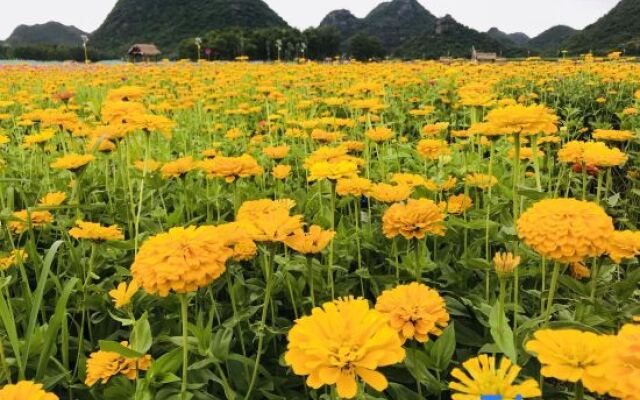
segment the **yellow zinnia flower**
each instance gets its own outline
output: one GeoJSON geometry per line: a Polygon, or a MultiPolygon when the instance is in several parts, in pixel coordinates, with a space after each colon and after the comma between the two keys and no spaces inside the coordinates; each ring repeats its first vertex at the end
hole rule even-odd
{"type": "Polygon", "coordinates": [[[306,384],[315,390],[325,385],[336,385],[338,394],[341,398],[354,398],[358,392],[356,377],[380,392],[389,386],[386,377],[376,370],[380,367],[391,365],[401,362],[406,355],[397,332],[388,325],[387,318],[379,312],[369,308],[368,301],[361,299],[345,299],[327,303],[312,310],[312,314],[296,320],[288,335],[288,344],[284,359],[286,364],[292,367],[294,374],[307,376],[306,384]]]}
{"type": "Polygon", "coordinates": [[[608,241],[607,253],[614,262],[618,264],[624,259],[631,259],[640,254],[640,231],[635,231],[626,230],[624,231],[614,231],[608,241]]]}
{"type": "Polygon", "coordinates": [[[189,157],[183,157],[167,163],[161,168],[163,178],[177,178],[191,171],[195,168],[195,163],[192,157],[188,156],[189,157]]]}
{"type": "Polygon", "coordinates": [[[356,164],[352,162],[344,161],[342,162],[333,163],[327,162],[319,162],[312,165],[309,169],[308,181],[311,182],[326,179],[334,180],[357,177],[358,172],[358,168],[356,164]]]}
{"type": "Polygon", "coordinates": [[[21,249],[14,249],[6,256],[0,258],[0,271],[3,271],[14,265],[18,263],[24,262],[28,258],[28,254],[25,250],[21,249]]]}
{"type": "Polygon", "coordinates": [[[640,392],[640,348],[637,343],[640,343],[640,325],[632,324],[625,324],[614,339],[613,352],[611,356],[606,370],[608,379],[614,387],[610,390],[610,394],[615,397],[627,400],[637,399],[640,392]]]}
{"type": "Polygon", "coordinates": [[[466,185],[472,187],[476,187],[482,190],[485,190],[492,187],[498,183],[497,178],[493,176],[479,173],[473,173],[466,176],[464,180],[466,185]]]}
{"type": "Polygon", "coordinates": [[[5,400],[60,400],[57,395],[45,391],[42,384],[37,384],[32,381],[20,381],[15,384],[8,384],[0,389],[0,399],[5,400]]]}
{"type": "Polygon", "coordinates": [[[265,154],[268,158],[276,160],[279,160],[284,158],[288,155],[290,148],[290,147],[286,145],[281,145],[283,146],[273,146],[265,147],[263,150],[263,154],[265,154]]]}
{"type": "Polygon", "coordinates": [[[51,207],[60,205],[64,202],[66,198],[66,194],[63,192],[52,192],[48,193],[40,199],[38,204],[42,206],[47,206],[51,207]]]}
{"type": "Polygon", "coordinates": [[[374,142],[379,143],[386,141],[394,137],[394,133],[391,129],[384,127],[377,127],[367,131],[365,136],[374,142]]]}
{"type": "Polygon", "coordinates": [[[551,134],[557,132],[557,125],[558,117],[549,109],[542,105],[534,105],[530,106],[518,105],[513,105],[495,109],[487,114],[486,121],[499,131],[508,131],[514,134],[530,135],[535,134],[551,134]]]}
{"type": "Polygon", "coordinates": [[[302,215],[289,216],[289,211],[295,203],[291,200],[270,201],[272,200],[266,200],[258,201],[245,202],[240,208],[237,213],[236,220],[246,231],[254,241],[263,242],[283,242],[291,235],[302,228],[302,215]]]}
{"type": "Polygon", "coordinates": [[[610,382],[605,378],[608,373],[607,364],[614,344],[613,337],[571,329],[563,329],[557,330],[543,329],[535,332],[533,339],[526,343],[526,351],[534,354],[542,365],[541,374],[546,377],[574,383],[581,381],[588,390],[602,395],[610,389],[610,382]]]}
{"type": "Polygon", "coordinates": [[[336,193],[340,196],[354,196],[359,197],[368,193],[372,186],[372,182],[366,178],[356,177],[354,178],[338,179],[336,186],[336,193]]]}
{"type": "Polygon", "coordinates": [[[165,297],[172,291],[179,293],[187,293],[207,285],[226,271],[225,263],[233,254],[232,249],[228,248],[211,227],[197,227],[192,226],[187,228],[174,228],[165,233],[154,236],[143,243],[138,252],[131,267],[133,278],[146,292],[165,297]]]}
{"type": "Polygon", "coordinates": [[[443,203],[445,211],[451,214],[457,215],[462,214],[473,206],[473,200],[468,195],[464,194],[457,195],[450,195],[446,203],[443,203]]]}
{"type": "Polygon", "coordinates": [[[428,341],[430,335],[438,336],[442,334],[442,330],[447,326],[450,318],[444,300],[437,291],[423,284],[413,282],[406,285],[400,285],[392,289],[384,291],[376,300],[375,309],[388,317],[390,326],[398,332],[403,342],[412,339],[422,343],[428,341]]]}
{"type": "Polygon", "coordinates": [[[69,230],[69,235],[77,239],[84,239],[96,241],[113,241],[124,240],[124,236],[121,229],[118,226],[114,225],[106,227],[97,223],[81,221],[76,221],[76,227],[69,230]]]}
{"type": "Polygon", "coordinates": [[[383,231],[385,236],[390,239],[395,237],[401,235],[408,240],[415,238],[422,239],[428,234],[444,236],[444,223],[445,215],[437,204],[431,200],[427,199],[409,199],[407,205],[399,203],[393,205],[384,212],[383,219],[383,231]]]}
{"type": "Polygon", "coordinates": [[[232,183],[238,178],[244,178],[263,174],[264,170],[253,157],[247,154],[237,157],[227,157],[219,156],[215,158],[202,161],[198,165],[199,169],[205,172],[210,177],[215,177],[224,178],[227,183],[232,183]]]}
{"type": "Polygon", "coordinates": [[[483,396],[501,396],[505,400],[514,400],[518,398],[526,398],[541,397],[541,392],[537,382],[530,378],[519,384],[514,383],[521,370],[520,366],[514,365],[508,358],[503,357],[498,368],[496,368],[496,358],[483,354],[466,361],[462,365],[464,369],[456,368],[450,374],[458,380],[449,384],[449,388],[455,392],[452,396],[452,400],[477,400],[483,396]]]}
{"type": "Polygon", "coordinates": [[[559,198],[542,200],[536,203],[521,215],[517,222],[517,232],[520,239],[541,255],[549,259],[567,263],[581,261],[585,258],[599,256],[607,251],[610,238],[614,231],[613,221],[600,206],[594,203],[572,199],[559,198]]]}
{"type": "Polygon", "coordinates": [[[403,201],[407,199],[411,196],[413,190],[410,186],[406,185],[392,185],[384,183],[377,184],[373,184],[370,189],[368,194],[373,198],[378,201],[386,203],[393,203],[403,201]]]}
{"type": "Polygon", "coordinates": [[[50,164],[51,168],[56,169],[66,169],[75,172],[80,170],[87,165],[91,161],[96,160],[94,156],[90,154],[69,154],[59,158],[50,164]]]}
{"type": "Polygon", "coordinates": [[[599,140],[621,142],[628,141],[634,139],[636,135],[634,132],[626,130],[616,130],[596,129],[592,135],[594,139],[599,140]]]}
{"type": "Polygon", "coordinates": [[[131,300],[139,288],[139,287],[136,281],[132,281],[128,286],[126,282],[120,282],[116,289],[111,290],[108,294],[112,299],[115,305],[115,307],[119,309],[124,307],[129,304],[131,300]]]}
{"type": "Polygon", "coordinates": [[[335,231],[329,230],[322,230],[321,226],[312,225],[307,233],[301,230],[294,232],[295,233],[284,240],[285,245],[302,254],[313,254],[321,252],[331,241],[335,235],[335,231]]]}
{"type": "Polygon", "coordinates": [[[601,167],[613,167],[625,164],[628,159],[628,156],[617,148],[611,148],[600,142],[590,142],[584,144],[582,156],[582,162],[587,165],[601,167]]]}
{"type": "MultiPolygon", "coordinates": [[[[98,351],[91,354],[86,362],[86,375],[85,384],[90,387],[94,385],[99,381],[103,384],[107,383],[111,377],[121,374],[131,380],[135,380],[138,376],[138,371],[143,371],[148,370],[151,364],[151,355],[146,355],[139,358],[128,358],[114,352],[104,351],[98,351]]],[[[129,347],[127,341],[120,343],[125,347],[129,347]]]]}
{"type": "Polygon", "coordinates": [[[438,139],[423,139],[418,142],[417,149],[418,154],[423,158],[429,160],[435,160],[442,156],[450,154],[451,150],[449,149],[447,141],[438,139]]]}
{"type": "Polygon", "coordinates": [[[495,254],[493,260],[493,264],[496,272],[499,276],[503,277],[511,275],[519,265],[521,258],[518,256],[514,256],[511,252],[505,253],[499,252],[495,254]]]}
{"type": "Polygon", "coordinates": [[[8,223],[10,230],[16,233],[22,233],[27,230],[30,223],[33,228],[38,228],[44,226],[44,225],[53,221],[53,215],[48,211],[33,211],[29,212],[26,210],[21,210],[13,213],[13,216],[18,220],[11,221],[8,223]]]}
{"type": "Polygon", "coordinates": [[[281,164],[276,166],[272,169],[271,173],[273,177],[279,180],[283,180],[287,178],[290,175],[292,167],[288,165],[281,164]]]}

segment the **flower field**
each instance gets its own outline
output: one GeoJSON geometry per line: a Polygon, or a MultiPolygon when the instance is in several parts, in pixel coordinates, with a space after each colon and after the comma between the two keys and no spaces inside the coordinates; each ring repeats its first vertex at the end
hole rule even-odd
{"type": "Polygon", "coordinates": [[[497,65],[416,63],[342,64],[163,63],[144,65],[0,66],[0,254],[0,400],[122,399],[435,399],[480,400],[481,396],[557,399],[640,399],[640,272],[636,256],[640,255],[640,64],[616,58],[559,62],[524,61],[497,65]]]}

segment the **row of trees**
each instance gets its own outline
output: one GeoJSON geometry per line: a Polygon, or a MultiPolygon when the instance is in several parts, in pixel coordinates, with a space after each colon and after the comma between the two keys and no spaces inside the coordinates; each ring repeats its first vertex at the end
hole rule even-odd
{"type": "Polygon", "coordinates": [[[315,60],[321,60],[345,55],[354,57],[360,60],[366,60],[372,58],[382,58],[385,54],[384,48],[378,39],[363,35],[358,35],[343,47],[340,33],[335,27],[321,27],[319,28],[310,28],[304,31],[290,28],[276,28],[250,29],[232,28],[221,30],[211,31],[200,38],[200,45],[196,45],[196,37],[183,40],[179,46],[178,53],[179,58],[191,59],[232,60],[241,56],[246,56],[253,60],[293,60],[297,58],[305,58],[315,60]]]}
{"type": "MultiPolygon", "coordinates": [[[[186,39],[181,42],[178,49],[163,49],[169,58],[198,59],[198,49],[200,49],[200,58],[214,60],[232,60],[240,56],[246,56],[253,60],[277,60],[290,61],[301,57],[314,60],[323,60],[340,56],[352,57],[359,60],[380,59],[386,55],[385,49],[377,38],[361,34],[355,36],[347,43],[343,43],[340,32],[332,27],[322,27],[318,28],[310,28],[304,31],[290,28],[274,28],[252,29],[232,28],[209,32],[201,38],[200,47],[197,47],[195,38],[186,39]]],[[[0,59],[17,59],[41,61],[84,61],[84,48],[52,45],[33,45],[16,47],[0,46],[0,59]]],[[[99,51],[89,46],[89,59],[95,61],[120,58],[125,55],[99,51]]]]}
{"type": "MultiPolygon", "coordinates": [[[[85,58],[84,49],[81,47],[75,47],[52,45],[32,45],[28,46],[20,46],[16,47],[0,46],[0,59],[15,59],[41,61],[71,61],[84,62],[85,58]]],[[[112,54],[105,52],[98,51],[94,49],[88,49],[89,59],[94,61],[117,58],[112,54]]]]}

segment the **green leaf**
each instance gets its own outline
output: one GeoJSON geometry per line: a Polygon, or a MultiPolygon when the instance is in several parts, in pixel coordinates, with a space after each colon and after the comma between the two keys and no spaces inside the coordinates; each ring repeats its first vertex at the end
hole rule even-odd
{"type": "Polygon", "coordinates": [[[402,385],[396,383],[390,382],[388,390],[391,394],[391,398],[395,400],[420,400],[423,398],[413,391],[402,385]]]}
{"type": "Polygon", "coordinates": [[[148,321],[148,314],[145,312],[140,319],[135,322],[133,329],[130,336],[130,345],[131,349],[137,352],[142,354],[146,354],[150,348],[152,344],[153,339],[149,322],[148,321]]]}
{"type": "Polygon", "coordinates": [[[5,298],[4,291],[0,291],[0,318],[5,331],[15,356],[18,368],[22,368],[20,348],[20,340],[17,332],[17,328],[14,314],[9,302],[5,298]]]}
{"type": "Polygon", "coordinates": [[[131,358],[139,358],[144,356],[144,353],[140,353],[124,346],[119,343],[114,341],[100,340],[99,343],[100,350],[104,351],[113,352],[117,353],[124,357],[131,358]]]}
{"type": "Polygon", "coordinates": [[[36,372],[36,380],[40,381],[45,374],[47,364],[51,357],[54,350],[58,335],[58,331],[60,328],[66,313],[67,313],[67,303],[74,289],[78,282],[78,278],[71,278],[65,285],[61,295],[57,302],[55,311],[49,322],[45,335],[44,342],[40,354],[36,372]]]}
{"type": "Polygon", "coordinates": [[[182,348],[177,348],[163,355],[154,361],[150,369],[150,373],[155,375],[168,374],[173,374],[177,372],[180,367],[182,363],[182,348]]]}
{"type": "Polygon", "coordinates": [[[537,189],[524,186],[518,186],[518,193],[523,196],[533,200],[539,200],[543,199],[547,197],[547,193],[543,191],[538,191],[537,189]]]}
{"type": "Polygon", "coordinates": [[[435,366],[439,371],[443,371],[448,367],[456,348],[455,329],[453,323],[444,330],[442,334],[433,344],[430,349],[431,358],[435,366]]]}
{"type": "Polygon", "coordinates": [[[215,333],[212,341],[210,346],[211,352],[217,359],[223,361],[227,359],[229,352],[231,341],[233,337],[233,333],[232,329],[225,328],[219,330],[215,333]]]}
{"type": "Polygon", "coordinates": [[[517,363],[517,354],[515,345],[513,332],[504,313],[500,311],[499,301],[492,307],[489,320],[491,334],[496,344],[502,353],[509,358],[514,364],[517,363]]]}
{"type": "Polygon", "coordinates": [[[54,257],[63,242],[64,241],[58,240],[48,250],[40,273],[33,303],[30,311],[29,322],[25,336],[25,349],[22,354],[23,360],[22,365],[26,366],[29,355],[32,338],[35,328],[39,313],[42,312],[40,308],[43,300],[44,290],[48,280],[47,279],[54,257]]]}
{"type": "Polygon", "coordinates": [[[442,389],[441,385],[437,378],[428,370],[427,366],[429,363],[428,355],[427,354],[416,349],[406,349],[405,365],[410,373],[415,379],[424,384],[431,390],[435,390],[437,392],[442,389]]]}

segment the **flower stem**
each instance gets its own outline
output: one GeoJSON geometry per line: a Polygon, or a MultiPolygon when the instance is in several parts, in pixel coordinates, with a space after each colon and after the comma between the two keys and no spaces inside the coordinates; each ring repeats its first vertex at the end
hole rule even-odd
{"type": "Polygon", "coordinates": [[[542,294],[545,292],[546,288],[546,257],[543,257],[541,261],[541,289],[540,294],[541,292],[540,301],[540,312],[541,314],[545,311],[544,305],[545,307],[544,297],[542,294]]]}
{"type": "Polygon", "coordinates": [[[502,332],[504,328],[503,324],[504,322],[503,316],[505,315],[505,306],[506,286],[506,282],[504,278],[500,277],[499,280],[499,297],[498,301],[500,314],[499,317],[499,321],[498,328],[499,332],[502,332]]]}
{"type": "Polygon", "coordinates": [[[420,241],[419,239],[415,239],[415,260],[416,264],[415,268],[416,280],[419,284],[420,283],[422,278],[421,257],[420,245],[420,241]]]}
{"type": "Polygon", "coordinates": [[[596,198],[597,204],[600,204],[601,200],[602,192],[603,174],[600,172],[598,172],[597,181],[597,196],[596,198]]]}
{"type": "Polygon", "coordinates": [[[262,312],[260,324],[258,330],[258,345],[255,363],[247,392],[244,398],[246,400],[250,399],[255,383],[257,377],[257,373],[260,366],[260,362],[263,348],[267,314],[271,297],[272,283],[272,271],[274,262],[276,243],[271,243],[269,264],[265,270],[266,287],[265,288],[262,312]]]}
{"type": "Polygon", "coordinates": [[[582,383],[582,381],[578,381],[575,386],[575,400],[583,400],[584,398],[584,387],[582,383]]]}
{"type": "MultiPolygon", "coordinates": [[[[334,244],[335,240],[332,240],[330,244],[328,262],[328,271],[327,273],[328,283],[330,287],[331,297],[333,300],[335,297],[334,281],[333,272],[334,244]]],[[[332,180],[330,183],[331,187],[330,218],[331,226],[331,230],[335,231],[335,209],[336,195],[335,184],[332,180]]]]}
{"type": "MultiPolygon", "coordinates": [[[[357,255],[358,269],[359,273],[362,273],[362,252],[361,248],[360,227],[361,207],[360,203],[361,199],[356,197],[355,206],[355,226],[356,230],[355,234],[357,251],[357,255]]],[[[360,279],[361,292],[363,297],[365,296],[364,287],[364,280],[361,274],[360,279]]]]}
{"type": "Polygon", "coordinates": [[[182,336],[182,345],[183,349],[182,360],[182,372],[181,395],[182,400],[187,400],[188,366],[188,302],[186,294],[180,294],[179,297],[181,305],[182,336]]]}
{"type": "Polygon", "coordinates": [[[555,293],[557,289],[558,279],[559,279],[560,265],[557,261],[554,264],[551,280],[547,301],[547,305],[545,315],[545,326],[548,325],[550,319],[555,293]]]}
{"type": "Polygon", "coordinates": [[[314,281],[313,266],[312,261],[313,261],[312,257],[308,256],[306,258],[308,277],[308,282],[310,294],[313,309],[314,307],[315,309],[315,302],[314,285],[314,281]]]}
{"type": "MultiPolygon", "coordinates": [[[[514,139],[515,153],[514,158],[513,193],[513,220],[514,228],[516,227],[520,209],[520,197],[518,193],[518,187],[520,179],[520,154],[521,138],[519,133],[516,133],[514,139]]],[[[513,330],[515,331],[517,327],[517,316],[519,300],[519,272],[517,267],[514,271],[514,281],[513,285],[514,295],[514,311],[513,330]]],[[[518,255],[518,242],[515,238],[513,245],[513,254],[518,255]]]]}

